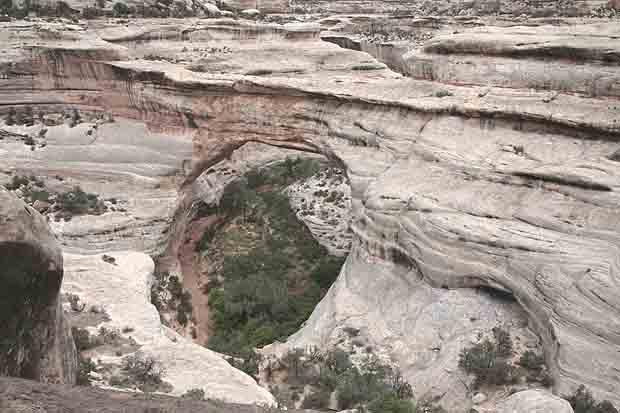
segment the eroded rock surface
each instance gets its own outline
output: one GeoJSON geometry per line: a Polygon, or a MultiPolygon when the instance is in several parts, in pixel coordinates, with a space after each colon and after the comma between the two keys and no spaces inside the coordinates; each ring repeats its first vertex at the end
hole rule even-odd
{"type": "Polygon", "coordinates": [[[534,390],[527,390],[515,394],[511,396],[498,406],[498,413],[532,413],[536,412],[561,413],[572,413],[573,409],[567,401],[558,397],[552,395],[544,391],[534,390]]]}
{"type": "MultiPolygon", "coordinates": [[[[201,401],[177,398],[152,394],[146,395],[127,392],[116,392],[93,388],[50,385],[14,378],[0,377],[0,390],[4,396],[0,399],[0,409],[7,413],[17,413],[37,411],[45,411],[51,413],[80,412],[89,413],[110,413],[122,411],[129,411],[139,413],[149,413],[155,411],[163,413],[189,413],[199,411],[206,411],[214,413],[264,413],[276,411],[272,409],[255,406],[227,404],[216,401],[201,401]]],[[[307,409],[303,412],[312,412],[307,409]]]]}
{"type": "Polygon", "coordinates": [[[53,383],[75,383],[77,366],[77,357],[70,330],[64,318],[59,299],[60,287],[63,277],[63,261],[59,246],[43,216],[0,187],[0,335],[1,339],[0,364],[0,374],[53,383]]]}

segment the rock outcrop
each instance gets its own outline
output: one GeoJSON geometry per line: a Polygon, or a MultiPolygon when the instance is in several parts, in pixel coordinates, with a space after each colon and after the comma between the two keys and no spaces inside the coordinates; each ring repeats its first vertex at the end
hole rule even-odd
{"type": "MultiPolygon", "coordinates": [[[[207,397],[233,403],[271,405],[275,403],[270,393],[261,387],[248,375],[231,367],[222,356],[188,340],[162,324],[157,310],[150,302],[150,289],[154,264],[152,259],[146,254],[133,251],[121,251],[108,254],[114,259],[114,263],[106,262],[101,255],[85,255],[65,254],[66,276],[62,291],[78,295],[87,308],[98,306],[104,310],[110,320],[90,327],[94,334],[102,327],[112,330],[125,331],[122,335],[133,340],[142,353],[156,360],[163,368],[162,380],[172,385],[171,394],[179,396],[192,389],[202,389],[207,397]]],[[[122,365],[122,358],[105,348],[91,350],[91,357],[105,361],[106,368],[122,365]]]]}
{"type": "Polygon", "coordinates": [[[70,329],[64,318],[59,299],[60,288],[63,277],[63,261],[59,246],[44,217],[5,190],[0,187],[0,338],[0,374],[21,377],[51,383],[75,383],[77,368],[77,356],[70,329]]]}
{"type": "Polygon", "coordinates": [[[573,413],[573,409],[567,401],[544,391],[534,390],[529,390],[516,393],[508,398],[498,406],[498,413],[533,413],[537,412],[554,413],[573,413]]]}

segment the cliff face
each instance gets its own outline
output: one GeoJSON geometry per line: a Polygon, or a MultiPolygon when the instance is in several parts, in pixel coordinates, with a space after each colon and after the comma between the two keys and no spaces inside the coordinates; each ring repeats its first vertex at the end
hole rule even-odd
{"type": "MultiPolygon", "coordinates": [[[[618,150],[620,115],[614,94],[602,98],[556,89],[554,82],[535,92],[517,83],[479,85],[475,82],[453,82],[403,78],[367,55],[318,41],[316,27],[255,26],[227,21],[177,22],[165,28],[166,35],[151,41],[137,28],[106,31],[107,44],[95,47],[86,39],[90,32],[65,41],[64,49],[51,41],[22,53],[19,68],[30,68],[27,87],[1,94],[2,105],[36,105],[44,109],[73,107],[138,120],[192,140],[192,161],[181,187],[181,211],[191,203],[196,180],[249,141],[322,154],[345,167],[352,192],[354,246],[340,277],[306,324],[286,346],[333,345],[346,325],[361,329],[370,343],[386,349],[422,394],[443,395],[442,403],[452,408],[465,404],[467,379],[457,368],[458,353],[480,334],[486,334],[496,324],[513,323],[526,342],[533,329],[540,339],[558,394],[568,393],[584,382],[598,397],[620,402],[620,376],[617,369],[620,344],[620,302],[616,293],[620,280],[618,264],[620,165],[612,156],[618,150]],[[139,39],[142,50],[170,47],[171,53],[158,60],[122,60],[139,39]],[[206,47],[202,39],[218,39],[221,50],[201,61],[182,49],[191,39],[193,48],[206,47]],[[479,286],[510,294],[517,302],[502,303],[476,291],[479,286]],[[265,42],[264,51],[255,49],[258,37],[265,42]]],[[[618,45],[615,26],[593,24],[589,33],[563,38],[558,51],[605,42],[604,53],[581,55],[590,70],[601,73],[615,70],[618,45]]],[[[458,58],[478,62],[486,37],[471,33],[431,42],[424,53],[455,53],[458,58]]],[[[522,70],[533,67],[551,70],[559,64],[574,65],[560,53],[544,59],[546,44],[530,44],[516,59],[524,59],[522,70]]]]}
{"type": "Polygon", "coordinates": [[[453,0],[421,1],[407,0],[403,1],[389,0],[380,1],[372,0],[357,0],[321,1],[295,0],[292,4],[295,9],[315,11],[328,10],[333,13],[383,13],[387,11],[423,15],[491,15],[504,14],[517,16],[526,14],[537,17],[542,17],[558,15],[571,16],[586,15],[600,7],[608,7],[608,5],[615,5],[614,1],[602,0],[571,0],[565,1],[543,0],[527,0],[519,1],[497,0],[485,0],[459,1],[453,0]]]}
{"type": "Polygon", "coordinates": [[[0,335],[2,339],[0,355],[0,374],[53,383],[75,383],[77,367],[77,357],[70,330],[64,318],[59,300],[60,286],[63,276],[63,263],[60,249],[45,220],[40,214],[3,189],[0,189],[0,283],[2,287],[0,293],[0,335]]]}

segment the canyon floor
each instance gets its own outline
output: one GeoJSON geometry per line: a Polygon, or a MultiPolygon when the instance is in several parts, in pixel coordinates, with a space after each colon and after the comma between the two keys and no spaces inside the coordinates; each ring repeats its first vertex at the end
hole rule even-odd
{"type": "MultiPolygon", "coordinates": [[[[193,401],[176,409],[177,397],[201,390],[212,411],[250,411],[248,405],[300,408],[325,389],[315,383],[293,381],[291,355],[301,350],[304,363],[317,351],[343,351],[355,366],[363,366],[370,358],[403,376],[417,401],[448,412],[572,412],[565,398],[584,385],[596,399],[620,406],[620,43],[620,26],[614,2],[570,2],[579,13],[528,5],[486,12],[486,2],[459,8],[449,1],[428,5],[385,2],[300,2],[293,11],[269,12],[280,3],[258,4],[258,11],[222,12],[214,5],[203,5],[202,17],[148,18],[131,16],[94,18],[30,17],[0,20],[0,185],[28,204],[27,213],[41,214],[53,235],[40,242],[59,245],[52,261],[65,270],[58,296],[61,314],[72,327],[80,359],[92,362],[84,380],[101,389],[66,388],[0,378],[0,390],[12,395],[0,408],[10,411],[118,411],[135,408],[190,412],[193,401]],[[266,245],[299,264],[287,267],[285,294],[291,295],[285,327],[243,321],[244,331],[223,331],[223,314],[233,313],[227,265],[266,245]],[[482,382],[463,369],[463,351],[502,336],[507,331],[510,350],[502,360],[515,374],[511,382],[482,382]],[[153,389],[129,382],[127,360],[136,354],[156,362],[162,374],[153,389]],[[249,370],[237,344],[243,342],[260,361],[249,370]],[[535,356],[543,365],[531,370],[523,360],[535,356]],[[289,214],[278,236],[278,210],[289,214]],[[15,394],[41,394],[26,401],[15,394]]],[[[326,403],[312,408],[346,410],[336,398],[344,391],[329,387],[326,403]]],[[[7,200],[6,216],[21,209],[7,200]]],[[[8,229],[0,244],[14,242],[8,229]]],[[[261,291],[259,281],[244,303],[261,291]]]]}

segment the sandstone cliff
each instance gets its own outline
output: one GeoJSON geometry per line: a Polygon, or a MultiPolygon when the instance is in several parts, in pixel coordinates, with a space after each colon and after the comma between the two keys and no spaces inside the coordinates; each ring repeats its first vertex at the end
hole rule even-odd
{"type": "Polygon", "coordinates": [[[0,336],[2,340],[0,352],[0,374],[25,378],[52,383],[75,383],[77,368],[77,357],[69,326],[64,318],[59,299],[60,287],[63,277],[63,263],[60,249],[44,218],[36,211],[25,204],[2,188],[0,194],[0,288],[0,336]]]}

